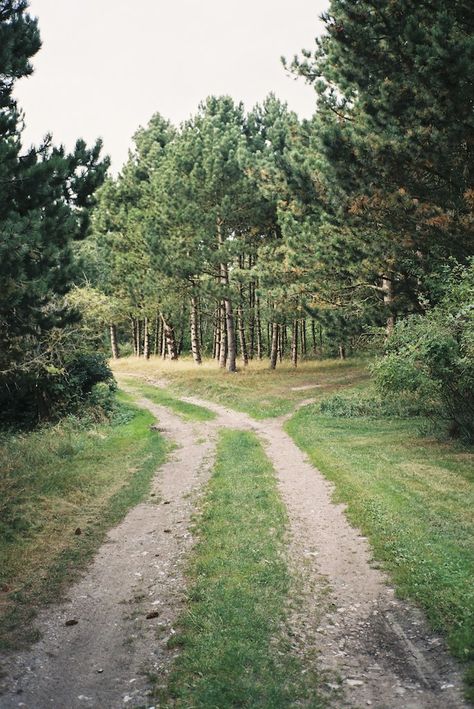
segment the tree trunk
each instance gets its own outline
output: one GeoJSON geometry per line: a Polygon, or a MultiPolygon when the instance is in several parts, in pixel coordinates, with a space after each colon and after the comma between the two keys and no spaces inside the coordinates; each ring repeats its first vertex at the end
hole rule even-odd
{"type": "Polygon", "coordinates": [[[300,324],[301,332],[301,352],[302,356],[307,354],[307,348],[306,327],[306,319],[302,319],[300,324]]]}
{"type": "Polygon", "coordinates": [[[143,341],[142,343],[143,332],[142,321],[140,317],[137,321],[137,345],[138,357],[141,357],[143,353],[143,341]]]}
{"type": "Polygon", "coordinates": [[[281,325],[279,328],[278,343],[278,358],[280,363],[282,362],[283,356],[283,332],[284,326],[281,325]]]}
{"type": "Polygon", "coordinates": [[[163,318],[161,318],[162,320],[162,325],[161,332],[162,330],[161,345],[161,355],[163,360],[165,360],[167,355],[166,342],[166,333],[163,318]]]}
{"type": "Polygon", "coordinates": [[[120,356],[117,335],[117,329],[115,324],[110,324],[109,328],[110,332],[110,338],[112,357],[114,359],[118,359],[120,356]]]}
{"type": "Polygon", "coordinates": [[[238,326],[240,346],[241,353],[242,359],[244,366],[248,366],[248,354],[246,341],[242,306],[239,306],[238,313],[237,312],[238,320],[238,326]]]}
{"type": "Polygon", "coordinates": [[[255,352],[255,283],[251,282],[249,288],[249,355],[250,359],[253,359],[255,352]]]}
{"type": "MultiPolygon", "coordinates": [[[[240,301],[239,306],[237,311],[238,325],[240,347],[242,359],[244,366],[248,366],[248,355],[246,337],[245,333],[244,312],[243,303],[244,305],[244,293],[242,284],[241,283],[239,289],[240,301]]],[[[240,268],[243,268],[244,261],[243,257],[239,257],[239,264],[240,268]]]]}
{"type": "MultiPolygon", "coordinates": [[[[225,320],[226,326],[228,363],[227,367],[229,372],[236,372],[236,346],[235,325],[232,304],[227,292],[225,292],[224,299],[225,320]]],[[[220,281],[226,291],[229,283],[228,268],[227,263],[221,262],[220,267],[220,281]]],[[[222,222],[218,217],[217,224],[217,235],[219,248],[222,248],[224,243],[222,231],[222,222]]],[[[222,367],[223,358],[221,353],[220,363],[222,367]]]]}
{"type": "Polygon", "coordinates": [[[138,340],[137,333],[137,319],[131,316],[130,318],[131,322],[132,340],[133,346],[134,356],[138,357],[138,349],[137,344],[138,340]]]}
{"type": "Polygon", "coordinates": [[[163,331],[166,343],[167,354],[171,360],[178,360],[178,354],[175,335],[174,330],[171,324],[167,323],[167,322],[162,314],[163,331]]]}
{"type": "Polygon", "coordinates": [[[260,361],[263,357],[262,332],[261,322],[260,305],[260,299],[261,298],[257,297],[256,302],[256,334],[257,356],[260,361]]]}
{"type": "Polygon", "coordinates": [[[143,333],[143,352],[145,359],[149,360],[150,354],[150,340],[149,325],[149,321],[147,317],[144,318],[143,333]]]}
{"type": "Polygon", "coordinates": [[[389,337],[393,331],[394,326],[395,322],[395,317],[392,310],[393,304],[393,281],[392,277],[382,276],[382,286],[383,300],[384,304],[389,312],[386,322],[386,333],[389,337]]]}
{"type": "Polygon", "coordinates": [[[312,346],[314,356],[315,355],[317,354],[317,349],[316,334],[315,321],[313,318],[311,321],[312,346]]]}
{"type": "Polygon", "coordinates": [[[339,346],[339,357],[341,360],[345,360],[346,356],[346,352],[345,345],[342,343],[340,343],[339,346]]]}
{"type": "Polygon", "coordinates": [[[292,363],[294,367],[297,367],[298,357],[298,320],[294,320],[292,326],[292,363]]]}
{"type": "Polygon", "coordinates": [[[195,297],[191,297],[191,315],[190,319],[191,331],[191,347],[194,361],[198,366],[202,363],[199,332],[199,320],[198,299],[195,297]]]}
{"type": "Polygon", "coordinates": [[[270,352],[270,368],[275,369],[276,367],[278,351],[279,327],[278,323],[273,323],[272,326],[271,349],[270,352]]]}
{"type": "Polygon", "coordinates": [[[223,300],[220,305],[219,314],[219,331],[220,335],[219,344],[219,365],[222,369],[226,367],[228,350],[227,345],[227,336],[225,316],[225,304],[223,300]]]}
{"type": "Polygon", "coordinates": [[[160,334],[161,336],[160,327],[160,320],[158,314],[155,319],[154,326],[154,349],[153,347],[154,355],[156,356],[160,354],[160,334]]]}
{"type": "Polygon", "coordinates": [[[236,372],[236,344],[235,325],[231,302],[229,298],[224,300],[225,306],[227,335],[228,357],[228,372],[236,372]]]}

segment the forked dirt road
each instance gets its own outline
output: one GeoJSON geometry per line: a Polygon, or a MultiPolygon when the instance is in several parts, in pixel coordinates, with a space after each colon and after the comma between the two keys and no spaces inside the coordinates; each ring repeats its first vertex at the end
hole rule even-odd
{"type": "Polygon", "coordinates": [[[166,645],[185,597],[184,563],[194,541],[188,527],[200,493],[211,472],[217,431],[224,427],[255,432],[259,436],[274,467],[290,521],[289,557],[302,603],[288,620],[296,651],[310,643],[318,654],[318,666],[328,671],[325,689],[332,707],[373,707],[377,709],[455,709],[466,706],[462,698],[460,673],[444,649],[442,641],[430,632],[420,612],[409,604],[397,600],[383,573],[373,567],[368,543],[347,523],[342,506],[331,502],[332,488],[283,430],[284,418],[260,421],[207,401],[183,397],[187,401],[204,406],[218,414],[214,422],[186,423],[166,409],[142,398],[137,402],[156,415],[159,428],[177,445],[170,458],[157,472],[149,499],[130,511],[122,523],[112,530],[84,578],[70,589],[69,600],[43,611],[36,622],[43,638],[29,651],[3,660],[6,674],[0,681],[0,708],[55,709],[153,707],[148,694],[150,673],[164,683],[174,656],[166,645]]]}

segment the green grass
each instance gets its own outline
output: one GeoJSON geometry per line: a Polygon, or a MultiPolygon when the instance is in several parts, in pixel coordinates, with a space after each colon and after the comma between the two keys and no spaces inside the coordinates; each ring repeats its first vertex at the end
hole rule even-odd
{"type": "Polygon", "coordinates": [[[406,420],[354,418],[346,419],[321,416],[316,406],[300,409],[285,426],[298,445],[309,454],[311,460],[336,486],[336,499],[347,503],[349,519],[368,536],[377,558],[390,573],[400,596],[413,599],[423,607],[434,629],[445,634],[453,653],[462,660],[474,661],[474,521],[472,512],[474,508],[474,455],[470,451],[419,436],[412,421],[406,420]]]}
{"type": "Polygon", "coordinates": [[[277,417],[291,412],[300,401],[310,398],[320,399],[328,393],[367,380],[369,374],[363,362],[352,360],[302,361],[296,370],[288,361],[281,362],[274,371],[270,370],[267,361],[252,361],[247,368],[240,367],[237,373],[230,373],[219,368],[213,360],[207,360],[199,368],[188,358],[173,362],[153,358],[147,361],[131,357],[118,360],[110,363],[117,377],[133,374],[143,377],[156,377],[166,380],[170,393],[177,395],[195,395],[242,411],[257,419],[277,417]],[[312,387],[299,390],[298,387],[312,387]]]}
{"type": "Polygon", "coordinates": [[[114,424],[91,425],[83,429],[77,422],[67,422],[29,434],[3,437],[0,441],[0,453],[3,471],[0,484],[0,516],[2,527],[0,538],[0,648],[9,649],[22,646],[35,638],[31,622],[39,606],[58,599],[66,584],[71,582],[90,559],[103,540],[108,529],[120,521],[128,510],[142,500],[147,493],[152,476],[165,457],[168,445],[158,432],[149,429],[154,420],[150,413],[132,406],[122,394],[122,406],[114,424]],[[77,527],[83,532],[79,535],[74,534],[77,527]]]}
{"type": "Polygon", "coordinates": [[[184,419],[191,421],[209,421],[216,418],[216,414],[208,409],[204,407],[180,400],[171,394],[165,389],[144,383],[136,379],[122,379],[126,384],[142,394],[156,404],[168,407],[184,419]]]}
{"type": "Polygon", "coordinates": [[[238,707],[274,709],[299,706],[314,707],[321,706],[316,694],[314,672],[302,673],[299,662],[290,652],[288,642],[280,638],[290,580],[285,558],[286,513],[278,495],[272,468],[255,436],[246,432],[223,431],[220,438],[215,469],[206,494],[197,530],[199,539],[190,568],[190,586],[187,609],[181,619],[179,633],[173,638],[173,645],[181,648],[167,689],[160,695],[160,706],[227,709],[238,707]]]}

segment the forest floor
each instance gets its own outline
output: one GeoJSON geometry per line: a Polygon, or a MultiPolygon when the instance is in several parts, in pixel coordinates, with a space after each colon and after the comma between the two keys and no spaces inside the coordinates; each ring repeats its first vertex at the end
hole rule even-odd
{"type": "Polygon", "coordinates": [[[5,657],[0,707],[49,707],[220,707],[374,707],[378,709],[463,707],[461,674],[439,635],[433,633],[419,608],[396,595],[387,574],[378,567],[367,539],[347,519],[344,505],[334,502],[334,489],[288,433],[295,411],[305,412],[313,399],[348,385],[357,386],[368,378],[363,366],[324,364],[294,372],[283,370],[271,379],[266,372],[247,373],[245,387],[231,376],[219,374],[219,386],[213,388],[207,368],[195,374],[131,360],[116,367],[120,385],[156,418],[158,430],[173,443],[173,452],[157,472],[148,495],[110,532],[86,574],[68,590],[68,599],[40,612],[36,624],[42,638],[28,650],[5,657]]]}

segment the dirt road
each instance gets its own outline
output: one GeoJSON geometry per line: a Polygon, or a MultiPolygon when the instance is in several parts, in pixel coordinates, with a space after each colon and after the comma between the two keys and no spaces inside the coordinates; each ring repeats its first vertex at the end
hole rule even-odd
{"type": "Polygon", "coordinates": [[[170,460],[157,473],[149,499],[132,510],[118,527],[112,530],[86,576],[70,590],[68,601],[44,611],[37,620],[43,639],[27,652],[6,660],[6,675],[1,681],[0,707],[75,709],[81,707],[110,708],[152,706],[148,694],[150,673],[165,681],[174,653],[166,645],[183,602],[185,587],[183,567],[193,542],[189,526],[201,490],[211,471],[217,431],[223,427],[253,431],[260,437],[277,474],[281,494],[288,510],[291,528],[289,559],[305,603],[291,616],[292,634],[316,649],[320,666],[328,671],[325,690],[335,707],[374,707],[378,709],[443,709],[463,707],[460,674],[438,638],[433,636],[418,609],[396,599],[386,577],[372,565],[368,543],[347,522],[342,506],[331,502],[332,487],[310,463],[283,429],[284,418],[256,422],[243,414],[206,401],[182,397],[187,401],[204,406],[218,414],[214,422],[186,423],[166,409],[142,398],[138,403],[152,411],[165,435],[177,444],[170,460]]]}

